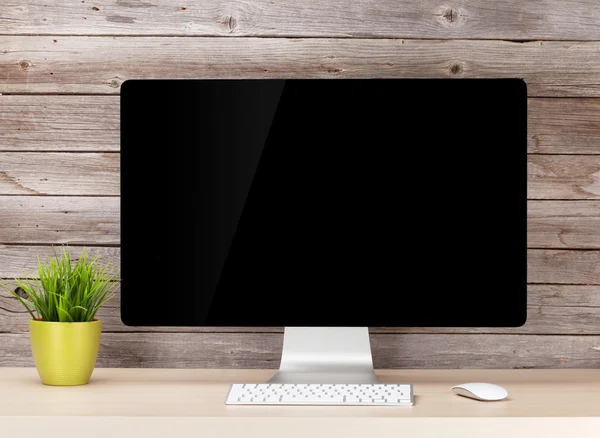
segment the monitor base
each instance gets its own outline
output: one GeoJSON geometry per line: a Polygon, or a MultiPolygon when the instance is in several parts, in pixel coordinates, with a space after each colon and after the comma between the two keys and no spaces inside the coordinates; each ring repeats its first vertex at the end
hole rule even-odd
{"type": "Polygon", "coordinates": [[[369,384],[380,383],[374,372],[368,331],[368,327],[285,327],[283,349],[279,372],[270,379],[268,383],[326,383],[369,384]]]}

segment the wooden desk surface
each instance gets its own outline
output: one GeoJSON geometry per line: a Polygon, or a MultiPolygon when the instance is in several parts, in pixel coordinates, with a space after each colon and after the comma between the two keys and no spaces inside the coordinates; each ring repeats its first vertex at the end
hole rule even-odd
{"type": "Polygon", "coordinates": [[[464,436],[466,429],[470,436],[534,436],[543,431],[546,436],[600,436],[600,370],[387,370],[378,372],[382,383],[414,383],[415,405],[411,407],[355,407],[225,406],[224,401],[230,384],[234,382],[264,382],[273,374],[274,370],[96,369],[89,385],[77,387],[50,387],[41,384],[34,368],[0,368],[0,430],[10,430],[23,436],[68,437],[70,433],[88,436],[143,436],[167,436],[174,430],[179,431],[172,437],[197,436],[233,436],[259,430],[262,436],[299,436],[342,433],[349,433],[353,436],[398,436],[401,430],[404,436],[426,436],[442,432],[445,437],[464,436]],[[480,402],[454,395],[450,389],[454,384],[481,381],[500,384],[507,389],[510,398],[499,402],[480,402]]]}

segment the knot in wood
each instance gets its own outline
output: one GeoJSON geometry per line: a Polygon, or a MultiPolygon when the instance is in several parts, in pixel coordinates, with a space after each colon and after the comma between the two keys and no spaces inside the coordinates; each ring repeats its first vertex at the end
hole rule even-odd
{"type": "Polygon", "coordinates": [[[222,23],[230,33],[235,31],[237,27],[237,21],[235,17],[231,15],[228,16],[227,16],[223,19],[222,23]]]}
{"type": "Polygon", "coordinates": [[[452,8],[446,8],[443,13],[442,15],[448,22],[452,23],[457,21],[458,17],[458,11],[452,8]]]}
{"type": "Polygon", "coordinates": [[[452,63],[449,68],[450,73],[453,75],[458,75],[462,73],[463,71],[463,66],[459,63],[452,63]]]}
{"type": "Polygon", "coordinates": [[[442,26],[446,28],[455,27],[459,27],[463,25],[467,17],[466,11],[464,9],[447,6],[440,6],[438,9],[437,20],[442,26]]]}
{"type": "Polygon", "coordinates": [[[14,291],[18,296],[24,299],[27,299],[28,297],[28,296],[25,291],[21,287],[17,287],[14,291]]]}

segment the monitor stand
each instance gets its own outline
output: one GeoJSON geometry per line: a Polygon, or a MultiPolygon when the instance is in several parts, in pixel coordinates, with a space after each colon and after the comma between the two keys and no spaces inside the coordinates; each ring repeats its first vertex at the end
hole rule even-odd
{"type": "Polygon", "coordinates": [[[379,383],[374,372],[370,344],[368,327],[285,327],[282,356],[279,371],[270,379],[268,383],[339,383],[356,384],[361,383],[368,384],[379,383]]]}

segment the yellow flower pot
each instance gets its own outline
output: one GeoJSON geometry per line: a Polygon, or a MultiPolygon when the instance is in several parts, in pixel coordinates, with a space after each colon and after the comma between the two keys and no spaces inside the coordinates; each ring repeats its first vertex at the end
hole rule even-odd
{"type": "Polygon", "coordinates": [[[66,322],[46,322],[39,320],[30,320],[29,324],[32,352],[38,373],[43,383],[47,385],[68,386],[87,384],[94,369],[99,348],[102,325],[100,320],[70,323],[66,322]]]}

